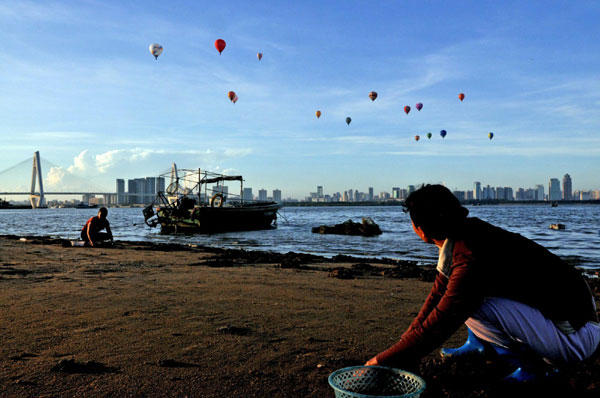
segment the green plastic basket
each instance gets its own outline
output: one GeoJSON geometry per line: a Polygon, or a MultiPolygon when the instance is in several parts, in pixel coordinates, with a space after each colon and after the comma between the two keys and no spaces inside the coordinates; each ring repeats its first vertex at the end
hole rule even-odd
{"type": "Polygon", "coordinates": [[[426,385],[424,380],[420,377],[410,372],[392,368],[379,366],[355,366],[340,369],[332,373],[328,379],[330,386],[334,389],[336,398],[379,398],[383,397],[390,398],[417,398],[424,390],[426,385]]]}

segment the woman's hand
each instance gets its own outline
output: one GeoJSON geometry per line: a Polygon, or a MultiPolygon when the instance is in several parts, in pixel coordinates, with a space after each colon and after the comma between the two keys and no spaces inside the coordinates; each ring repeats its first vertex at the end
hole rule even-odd
{"type": "Polygon", "coordinates": [[[365,363],[365,366],[378,366],[379,364],[376,357],[373,357],[365,363]]]}

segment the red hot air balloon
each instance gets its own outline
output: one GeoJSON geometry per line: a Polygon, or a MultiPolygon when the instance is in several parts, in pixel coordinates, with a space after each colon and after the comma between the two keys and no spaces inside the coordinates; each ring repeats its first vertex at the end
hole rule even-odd
{"type": "Polygon", "coordinates": [[[222,39],[217,39],[215,42],[215,47],[219,52],[219,54],[221,54],[223,50],[224,50],[226,46],[226,42],[222,39]]]}
{"type": "Polygon", "coordinates": [[[419,111],[423,108],[423,104],[421,103],[417,103],[415,106],[415,108],[419,111]]]}
{"type": "Polygon", "coordinates": [[[411,109],[410,106],[408,106],[408,105],[404,107],[404,112],[408,115],[411,109]]]}
{"type": "Polygon", "coordinates": [[[462,103],[463,99],[464,101],[465,95],[464,93],[460,93],[458,96],[459,99],[462,103]]]}
{"type": "Polygon", "coordinates": [[[378,94],[376,92],[372,91],[369,94],[369,98],[373,101],[377,98],[378,94]]]}
{"type": "Polygon", "coordinates": [[[419,141],[420,137],[419,135],[415,135],[414,139],[417,141],[419,141]]]}
{"type": "Polygon", "coordinates": [[[229,91],[228,93],[228,97],[232,102],[236,96],[236,93],[233,91],[229,91]]]}

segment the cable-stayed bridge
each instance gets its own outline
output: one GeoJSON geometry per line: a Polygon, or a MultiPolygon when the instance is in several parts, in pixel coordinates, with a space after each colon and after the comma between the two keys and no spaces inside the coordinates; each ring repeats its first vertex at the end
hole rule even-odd
{"type": "Polygon", "coordinates": [[[140,197],[154,197],[156,193],[130,193],[109,191],[104,187],[95,186],[92,181],[78,176],[73,172],[56,165],[49,161],[40,157],[39,151],[35,151],[34,156],[0,172],[0,197],[12,195],[29,196],[32,208],[45,207],[45,197],[51,195],[68,195],[72,196],[79,195],[84,196],[103,195],[107,204],[112,202],[108,198],[116,196],[123,197],[133,196],[140,197]]]}

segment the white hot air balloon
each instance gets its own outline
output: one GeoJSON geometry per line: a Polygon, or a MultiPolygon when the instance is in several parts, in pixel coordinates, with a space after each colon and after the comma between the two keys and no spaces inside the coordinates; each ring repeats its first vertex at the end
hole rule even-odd
{"type": "Polygon", "coordinates": [[[160,54],[162,53],[163,49],[163,48],[160,44],[156,43],[154,43],[149,46],[149,50],[152,55],[157,59],[160,54]]]}

